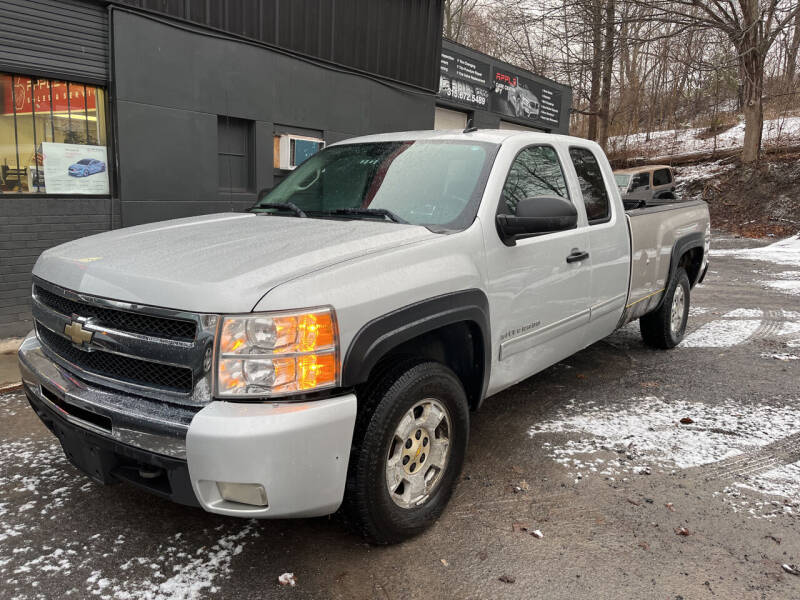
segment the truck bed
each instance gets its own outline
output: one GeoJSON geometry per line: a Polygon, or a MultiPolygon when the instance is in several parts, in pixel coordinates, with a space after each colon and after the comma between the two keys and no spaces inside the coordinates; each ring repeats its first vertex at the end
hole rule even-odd
{"type": "Polygon", "coordinates": [[[631,269],[627,304],[620,323],[621,325],[640,317],[657,307],[665,290],[669,273],[672,250],[677,240],[689,235],[705,235],[709,222],[709,216],[707,203],[699,201],[680,201],[630,210],[626,212],[631,242],[631,269]]]}

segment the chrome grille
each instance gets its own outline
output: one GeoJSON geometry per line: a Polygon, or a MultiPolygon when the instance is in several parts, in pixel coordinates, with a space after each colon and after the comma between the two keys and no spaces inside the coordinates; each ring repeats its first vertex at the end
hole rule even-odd
{"type": "Polygon", "coordinates": [[[97,350],[90,352],[82,350],[75,346],[67,339],[51,331],[45,327],[39,326],[36,331],[39,339],[45,347],[70,363],[86,371],[119,381],[144,386],[150,386],[185,393],[192,392],[192,371],[188,368],[156,363],[97,350]]]}
{"type": "Polygon", "coordinates": [[[178,404],[203,405],[209,401],[210,373],[206,369],[210,362],[217,317],[118,301],[92,296],[56,286],[38,278],[34,278],[32,309],[37,335],[48,357],[81,379],[108,388],[115,388],[125,392],[178,404]]]}
{"type": "Polygon", "coordinates": [[[192,340],[196,337],[196,323],[192,321],[155,317],[137,313],[105,308],[75,301],[51,292],[38,285],[34,289],[34,295],[45,305],[59,313],[69,316],[73,314],[95,319],[98,325],[136,333],[169,339],[192,340]]]}

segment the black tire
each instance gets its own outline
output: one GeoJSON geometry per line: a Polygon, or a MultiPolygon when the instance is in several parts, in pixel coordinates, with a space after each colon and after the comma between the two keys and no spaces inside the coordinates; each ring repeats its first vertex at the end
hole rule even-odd
{"type": "Polygon", "coordinates": [[[687,323],[690,303],[690,286],[688,276],[683,268],[679,267],[674,274],[668,286],[662,303],[659,309],[640,317],[640,332],[646,345],[659,349],[669,349],[678,345],[684,337],[687,323]],[[682,289],[682,299],[683,309],[679,328],[672,328],[672,307],[678,288],[682,289]]]}
{"type": "Polygon", "coordinates": [[[368,542],[381,545],[397,543],[422,532],[436,521],[447,504],[462,467],[468,441],[469,423],[469,409],[466,395],[460,380],[450,369],[437,362],[411,362],[386,370],[367,390],[364,403],[360,406],[349,465],[343,510],[348,521],[368,542]],[[411,508],[403,508],[394,502],[387,486],[387,458],[394,442],[395,432],[404,416],[420,402],[427,399],[434,399],[445,408],[449,419],[448,436],[450,440],[447,462],[438,475],[436,484],[422,504],[411,508]]]}

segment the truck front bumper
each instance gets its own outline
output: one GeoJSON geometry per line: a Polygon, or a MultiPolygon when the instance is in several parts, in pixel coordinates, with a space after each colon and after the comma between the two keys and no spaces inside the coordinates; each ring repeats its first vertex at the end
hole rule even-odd
{"type": "Polygon", "coordinates": [[[107,484],[124,480],[182,504],[200,506],[210,512],[242,517],[275,518],[319,516],[335,512],[342,502],[356,413],[356,398],[353,393],[311,402],[240,403],[213,401],[202,407],[178,406],[95,386],[76,377],[46,356],[33,332],[19,348],[19,361],[25,393],[40,419],[57,435],[70,462],[96,481],[107,484]],[[221,490],[261,489],[261,506],[223,498],[221,490]]]}

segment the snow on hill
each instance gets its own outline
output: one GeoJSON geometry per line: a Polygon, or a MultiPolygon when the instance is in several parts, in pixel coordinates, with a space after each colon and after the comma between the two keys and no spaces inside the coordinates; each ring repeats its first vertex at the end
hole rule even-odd
{"type": "MultiPolygon", "coordinates": [[[[710,152],[714,150],[714,136],[708,137],[707,130],[703,128],[689,128],[691,129],[668,130],[651,132],[648,141],[646,132],[609,138],[609,154],[623,153],[646,157],[674,156],[699,152],[710,152]]],[[[800,116],[794,116],[765,121],[763,129],[763,145],[768,146],[791,145],[800,143],[800,116]]],[[[741,147],[744,139],[744,123],[741,122],[716,136],[716,150],[741,147]]]]}

